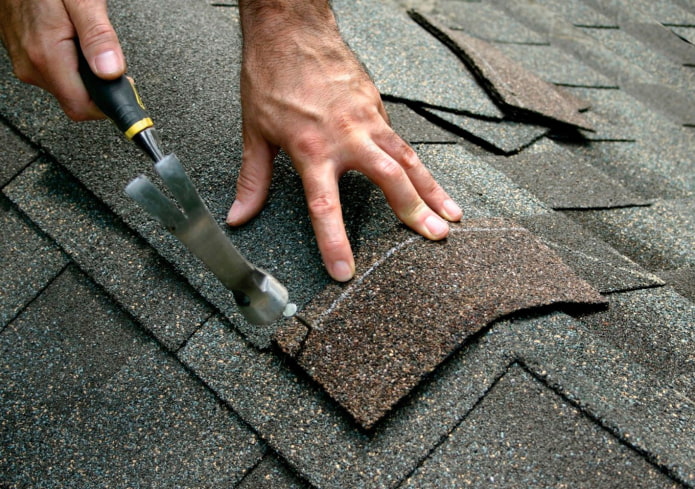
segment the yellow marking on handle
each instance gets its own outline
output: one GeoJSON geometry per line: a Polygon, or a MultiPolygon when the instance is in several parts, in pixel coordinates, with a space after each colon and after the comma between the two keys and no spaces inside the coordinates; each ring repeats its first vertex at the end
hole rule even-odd
{"type": "Polygon", "coordinates": [[[130,77],[126,77],[129,82],[131,86],[137,102],[140,107],[144,110],[146,110],[146,108],[140,97],[138,92],[136,88],[134,80],[130,77]]]}
{"type": "Polygon", "coordinates": [[[154,124],[151,118],[148,117],[141,120],[130,126],[124,133],[127,139],[130,140],[137,134],[146,129],[153,126],[154,124]]]}

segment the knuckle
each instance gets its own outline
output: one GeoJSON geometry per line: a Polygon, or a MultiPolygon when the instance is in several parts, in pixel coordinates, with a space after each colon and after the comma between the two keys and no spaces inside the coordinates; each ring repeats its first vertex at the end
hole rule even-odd
{"type": "Polygon", "coordinates": [[[326,193],[322,193],[308,199],[307,204],[310,215],[315,218],[323,218],[332,215],[340,211],[340,204],[337,198],[326,193]]]}
{"type": "Polygon", "coordinates": [[[325,142],[319,135],[313,132],[306,132],[296,138],[295,145],[297,154],[306,157],[311,158],[322,155],[325,150],[325,142]]]}
{"type": "Polygon", "coordinates": [[[380,158],[375,164],[374,168],[378,175],[387,181],[393,181],[401,177],[403,171],[401,166],[397,162],[390,158],[380,158]]]}

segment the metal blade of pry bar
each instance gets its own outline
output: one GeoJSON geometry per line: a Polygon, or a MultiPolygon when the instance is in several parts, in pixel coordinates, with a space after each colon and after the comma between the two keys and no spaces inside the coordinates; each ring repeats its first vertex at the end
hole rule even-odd
{"type": "Polygon", "coordinates": [[[288,298],[287,291],[275,278],[250,264],[235,248],[216,222],[197,192],[178,159],[172,153],[155,164],[155,169],[179,203],[181,210],[143,175],[135,179],[126,187],[126,193],[136,201],[148,212],[157,219],[195,255],[202,260],[225,286],[234,292],[234,297],[242,312],[250,322],[260,324],[272,322],[283,314],[288,298]]]}

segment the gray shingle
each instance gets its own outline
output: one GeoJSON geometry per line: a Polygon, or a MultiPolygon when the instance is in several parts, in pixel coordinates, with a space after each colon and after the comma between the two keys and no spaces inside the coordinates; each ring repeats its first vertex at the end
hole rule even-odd
{"type": "Polygon", "coordinates": [[[495,121],[489,121],[435,109],[422,108],[421,111],[442,124],[451,125],[451,129],[466,138],[485,147],[504,154],[513,154],[531,144],[549,132],[548,127],[507,120],[495,121]]]}
{"type": "Polygon", "coordinates": [[[681,485],[670,479],[636,452],[627,447],[605,430],[591,421],[581,412],[519,367],[513,367],[492,389],[488,395],[463,421],[452,434],[417,470],[402,487],[410,489],[476,487],[556,487],[591,488],[600,487],[677,488],[681,485]]]}
{"type": "Polygon", "coordinates": [[[561,256],[563,261],[575,270],[577,274],[596,288],[602,293],[608,293],[664,285],[659,276],[648,272],[621,254],[583,227],[560,213],[553,213],[519,218],[521,224],[539,237],[549,246],[561,256]]]}
{"type": "Polygon", "coordinates": [[[310,486],[295,475],[276,456],[268,453],[263,459],[242,481],[237,487],[237,489],[308,489],[310,486]]]}
{"type": "Polygon", "coordinates": [[[675,292],[669,287],[639,290],[609,295],[610,306],[607,310],[580,317],[591,331],[616,347],[625,351],[637,362],[649,369],[655,377],[659,377],[685,394],[690,396],[695,390],[695,384],[678,385],[677,378],[695,371],[695,305],[675,292]]]}
{"type": "Polygon", "coordinates": [[[46,232],[55,239],[79,266],[85,270],[169,349],[177,349],[212,313],[210,306],[149,247],[83,187],[54,163],[41,159],[33,163],[5,189],[8,196],[46,232]]]}
{"type": "Polygon", "coordinates": [[[493,217],[515,217],[545,213],[549,211],[548,207],[527,191],[514,184],[508,177],[490,165],[481,157],[477,156],[458,145],[416,145],[415,149],[427,167],[450,195],[464,210],[464,218],[493,217]]]}
{"type": "Polygon", "coordinates": [[[636,262],[651,270],[683,267],[695,264],[695,198],[669,201],[660,201],[649,207],[629,208],[596,211],[570,212],[571,216],[595,232],[607,242],[636,262]]]}
{"type": "Polygon", "coordinates": [[[437,3],[437,8],[450,20],[446,23],[453,29],[460,29],[484,40],[504,43],[527,44],[548,44],[547,39],[517,21],[513,17],[506,15],[503,11],[488,3],[482,2],[470,2],[455,0],[442,0],[437,3]]]}
{"type": "Polygon", "coordinates": [[[657,80],[664,84],[668,84],[685,92],[689,91],[695,84],[695,70],[690,69],[663,56],[661,52],[650,49],[650,46],[646,46],[622,29],[583,29],[583,31],[617,54],[649,73],[657,80]]]}
{"type": "Polygon", "coordinates": [[[501,118],[503,115],[486,94],[463,64],[444,46],[410,19],[403,8],[391,0],[376,2],[361,0],[341,0],[332,2],[341,32],[348,43],[368,69],[380,91],[386,95],[489,117],[501,118]]]}
{"type": "Polygon", "coordinates": [[[631,192],[619,183],[574,154],[550,140],[543,139],[515,155],[507,157],[490,157],[486,159],[497,169],[501,171],[516,183],[531,192],[554,209],[574,209],[619,207],[631,205],[644,205],[649,202],[631,192]]]}
{"type": "Polygon", "coordinates": [[[458,137],[434,124],[415,112],[407,105],[400,103],[386,102],[384,104],[390,119],[391,126],[396,133],[403,139],[411,144],[420,143],[457,143],[458,137]]]}
{"type": "MultiPolygon", "coordinates": [[[[491,1],[521,21],[549,37],[554,47],[560,48],[578,59],[580,63],[593,69],[617,83],[621,88],[642,101],[654,110],[662,113],[680,124],[691,123],[695,107],[695,100],[688,94],[659,83],[651,75],[628,60],[618,56],[612,51],[568,22],[561,16],[545,9],[531,0],[523,0],[515,2],[504,2],[500,0],[491,1]]],[[[512,46],[502,46],[507,48],[512,46]]]]}
{"type": "Polygon", "coordinates": [[[657,271],[657,275],[661,278],[671,287],[680,294],[687,298],[695,303],[695,267],[689,266],[676,269],[657,271]]]}
{"type": "Polygon", "coordinates": [[[63,488],[113,484],[121,486],[145,484],[149,487],[169,487],[173,485],[228,484],[238,480],[261,456],[261,446],[255,436],[207,390],[194,380],[184,368],[141,331],[83,275],[70,267],[0,335],[2,390],[0,394],[0,422],[2,441],[0,479],[4,484],[41,486],[59,482],[63,488]]]}
{"type": "Polygon", "coordinates": [[[586,104],[563,90],[541,79],[533,73],[527,70],[519,63],[509,58],[491,44],[462,32],[450,29],[442,23],[440,18],[432,15],[426,16],[412,9],[409,14],[419,24],[453,51],[475,75],[478,81],[503,111],[520,119],[539,118],[551,125],[568,125],[584,129],[592,130],[591,126],[579,111],[586,108],[586,104]]]}
{"type": "Polygon", "coordinates": [[[665,1],[655,2],[617,0],[610,2],[599,2],[595,0],[585,0],[585,2],[611,18],[623,29],[639,40],[645,45],[658,50],[665,56],[680,64],[695,64],[695,46],[684,42],[676,36],[666,27],[661,24],[663,20],[658,21],[659,17],[666,19],[670,17],[670,23],[683,23],[689,26],[689,18],[693,19],[686,12],[674,5],[667,7],[665,1]]]}
{"type": "Polygon", "coordinates": [[[598,72],[574,58],[569,54],[554,46],[544,45],[534,46],[507,44],[496,44],[495,46],[508,57],[522,64],[527,69],[549,82],[564,86],[594,87],[599,88],[617,88],[616,82],[610,78],[598,72]]]}
{"type": "Polygon", "coordinates": [[[57,245],[32,226],[28,224],[7,199],[4,194],[0,194],[0,284],[0,331],[27,304],[33,300],[37,295],[62,269],[68,262],[68,258],[64,255],[57,245]]]}
{"type": "Polygon", "coordinates": [[[17,173],[33,159],[39,153],[25,142],[7,126],[0,122],[0,145],[3,149],[0,155],[0,187],[6,185],[13,177],[17,173]]]}
{"type": "Polygon", "coordinates": [[[569,22],[577,26],[588,26],[606,28],[617,27],[616,23],[581,0],[538,0],[537,3],[563,17],[569,22]]]}
{"type": "Polygon", "coordinates": [[[691,400],[673,388],[671,384],[651,375],[649,371],[635,362],[628,353],[613,347],[590,332],[579,322],[561,314],[555,314],[543,317],[511,322],[515,337],[510,339],[521,362],[535,376],[576,405],[626,444],[645,454],[664,471],[679,481],[690,483],[695,476],[695,465],[692,456],[695,445],[695,428],[692,423],[693,405],[691,400]]]}

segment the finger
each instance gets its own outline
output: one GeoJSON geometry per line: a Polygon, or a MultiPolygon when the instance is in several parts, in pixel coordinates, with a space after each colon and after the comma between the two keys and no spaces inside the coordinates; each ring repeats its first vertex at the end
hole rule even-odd
{"type": "Polygon", "coordinates": [[[400,220],[415,231],[429,239],[436,240],[445,238],[449,231],[449,225],[436,212],[431,209],[421,197],[401,165],[389,155],[373,143],[365,152],[357,168],[382,189],[388,202],[400,220]]]}
{"type": "Polygon", "coordinates": [[[351,248],[345,229],[339,197],[338,182],[338,176],[330,163],[313,167],[308,171],[301,173],[309,212],[319,248],[325,265],[331,277],[338,281],[348,281],[354,276],[355,266],[351,248]]]}
{"type": "Polygon", "coordinates": [[[227,224],[236,226],[246,222],[260,212],[267,198],[272,176],[272,166],[277,150],[263,139],[254,143],[248,142],[250,138],[244,138],[245,140],[240,172],[237,182],[237,191],[235,200],[230,209],[226,219],[227,224]]]}
{"type": "Polygon", "coordinates": [[[78,121],[104,118],[104,116],[91,100],[83,85],[77,69],[77,52],[73,39],[65,39],[56,44],[53,51],[56,58],[63,61],[56,63],[48,63],[43,68],[42,75],[46,83],[45,88],[55,96],[65,113],[72,119],[78,121]]]}
{"type": "Polygon", "coordinates": [[[375,137],[377,144],[405,170],[406,174],[418,193],[430,208],[449,221],[455,222],[461,220],[463,213],[461,209],[436,181],[411,147],[392,130],[375,137]]]}
{"type": "Polygon", "coordinates": [[[83,53],[93,72],[98,76],[105,79],[114,79],[122,75],[125,71],[125,61],[118,38],[108,17],[106,0],[65,0],[66,8],[75,27],[83,53]]]}

